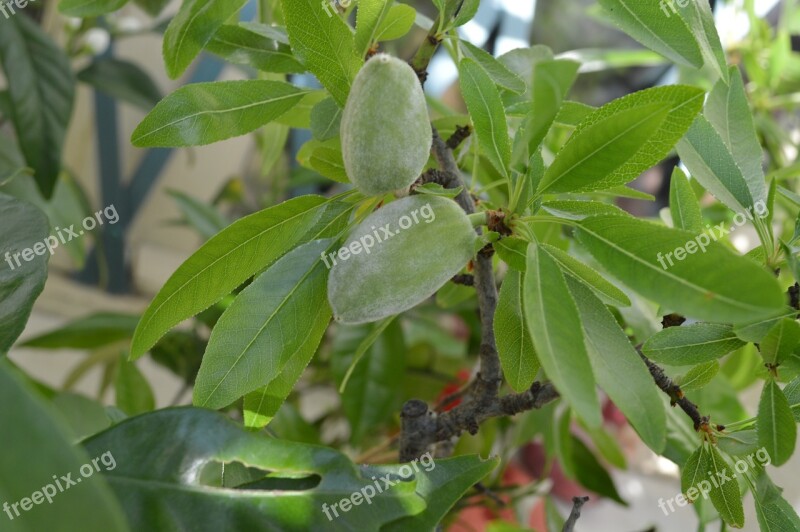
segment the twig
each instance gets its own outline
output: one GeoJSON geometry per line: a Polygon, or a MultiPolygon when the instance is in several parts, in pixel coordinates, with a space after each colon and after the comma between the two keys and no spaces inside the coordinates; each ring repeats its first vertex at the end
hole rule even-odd
{"type": "Polygon", "coordinates": [[[667,376],[663,369],[644,355],[641,350],[641,346],[637,346],[637,351],[647,367],[657,386],[666,394],[670,397],[670,401],[672,406],[678,405],[693,421],[695,431],[699,431],[703,428],[708,426],[709,420],[709,416],[702,416],[698,409],[697,405],[688,400],[679,386],[667,376]]]}
{"type": "Polygon", "coordinates": [[[573,507],[569,516],[564,525],[562,532],[573,532],[578,519],[580,518],[582,506],[589,500],[589,496],[584,496],[580,497],[573,497],[573,507]]]}
{"type": "Polygon", "coordinates": [[[459,274],[450,279],[453,283],[466,286],[474,286],[474,276],[469,274],[459,274]]]}

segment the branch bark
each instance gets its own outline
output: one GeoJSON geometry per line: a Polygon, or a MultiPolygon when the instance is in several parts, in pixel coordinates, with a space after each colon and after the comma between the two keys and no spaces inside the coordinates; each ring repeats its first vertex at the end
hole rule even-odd
{"type": "Polygon", "coordinates": [[[582,506],[590,499],[586,496],[581,497],[573,497],[573,507],[569,516],[563,527],[562,532],[573,532],[578,519],[580,518],[582,506]]]}

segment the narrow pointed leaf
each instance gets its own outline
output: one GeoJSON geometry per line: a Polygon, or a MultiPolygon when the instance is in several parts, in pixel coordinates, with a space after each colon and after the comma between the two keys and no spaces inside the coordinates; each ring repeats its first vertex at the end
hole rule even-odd
{"type": "Polygon", "coordinates": [[[511,148],[505,111],[497,88],[493,80],[474,60],[464,59],[459,64],[460,81],[462,93],[468,107],[482,151],[494,167],[503,175],[507,175],[511,157],[511,148]]]}
{"type": "Polygon", "coordinates": [[[194,403],[208,408],[222,408],[278,377],[292,358],[297,357],[306,359],[308,351],[315,352],[331,318],[325,290],[328,271],[319,256],[329,248],[330,240],[319,240],[302,245],[280,259],[237,296],[232,305],[226,310],[213,329],[194,388],[194,403]]]}
{"type": "Polygon", "coordinates": [[[634,0],[599,0],[600,4],[615,23],[624,31],[641,43],[677,63],[696,68],[703,67],[703,56],[696,38],[689,27],[680,16],[673,13],[667,2],[649,2],[634,0]]]}
{"type": "Polygon", "coordinates": [[[7,93],[10,103],[9,116],[14,126],[22,153],[28,166],[33,169],[36,182],[44,197],[49,198],[52,194],[60,171],[62,150],[68,124],[71,116],[75,91],[73,74],[68,57],[44,32],[32,18],[25,15],[2,19],[0,35],[0,60],[7,82],[7,93]]]}
{"type": "Polygon", "coordinates": [[[504,376],[512,388],[517,392],[521,392],[529,388],[534,381],[540,366],[530,335],[525,322],[523,308],[523,291],[522,276],[519,271],[509,270],[501,287],[494,323],[494,329],[496,341],[504,376]]]}
{"type": "MultiPolygon", "coordinates": [[[[580,124],[562,150],[566,150],[572,143],[586,136],[589,130],[595,133],[598,147],[611,140],[603,137],[621,129],[615,118],[623,116],[635,123],[637,114],[631,111],[638,108],[643,114],[650,106],[663,105],[667,107],[667,115],[655,130],[651,131],[647,138],[641,139],[642,146],[632,154],[616,155],[623,160],[609,174],[599,173],[593,177],[585,176],[585,183],[578,183],[579,187],[570,191],[585,191],[611,189],[629,182],[633,180],[646,170],[664,159],[692,124],[702,107],[704,92],[698,88],[680,85],[643,90],[615,100],[590,113],[580,124]],[[597,127],[603,123],[608,127],[597,127]]],[[[632,139],[619,138],[618,142],[622,146],[635,144],[632,139]]],[[[647,126],[643,123],[637,127],[641,134],[648,130],[647,126]]],[[[563,191],[557,187],[553,191],[563,191]]],[[[614,161],[612,152],[610,161],[614,161]]],[[[591,154],[591,150],[584,155],[591,154]]]]}
{"type": "Polygon", "coordinates": [[[191,84],[180,88],[165,98],[146,116],[133,133],[131,140],[134,145],[140,147],[180,147],[205,145],[249,133],[279,117],[296,105],[308,92],[283,82],[264,80],[240,80],[191,84]]]}
{"type": "Polygon", "coordinates": [[[678,142],[677,149],[682,161],[688,168],[693,178],[697,179],[701,184],[719,200],[735,212],[745,212],[754,206],[756,201],[742,172],[735,160],[732,153],[719,134],[705,117],[700,115],[683,138],[678,142]]]}
{"type": "Polygon", "coordinates": [[[327,3],[322,3],[316,0],[282,0],[281,4],[292,49],[295,55],[331,94],[340,106],[345,105],[351,84],[364,61],[356,51],[354,36],[347,23],[335,13],[335,8],[327,3]],[[326,12],[325,6],[332,12],[326,12]]]}
{"type": "Polygon", "coordinates": [[[300,73],[305,72],[305,68],[292,54],[288,45],[276,41],[250,28],[239,25],[228,24],[220,27],[206,47],[206,50],[217,55],[234,64],[247,65],[264,72],[287,73],[300,73]]]}
{"type": "Polygon", "coordinates": [[[674,366],[693,365],[715,360],[743,346],[745,342],[736,337],[730,325],[710,323],[696,323],[680,327],[671,327],[658,332],[645,342],[642,349],[647,356],[654,361],[674,366]]]}
{"type": "Polygon", "coordinates": [[[662,453],[666,441],[665,426],[666,422],[662,400],[647,368],[610,311],[603,304],[586,286],[571,278],[567,278],[567,284],[579,311],[587,350],[593,373],[599,385],[626,417],[645,443],[657,453],[662,453]]]}
{"type": "Polygon", "coordinates": [[[527,322],[538,357],[549,378],[578,414],[591,427],[598,426],[601,420],[599,403],[595,389],[595,381],[584,341],[580,315],[557,263],[546,251],[532,243],[527,250],[527,266],[523,283],[523,305],[527,322]]]}
{"type": "Polygon", "coordinates": [[[777,323],[767,334],[762,341],[760,345],[760,351],[765,363],[773,366],[778,365],[793,352],[800,342],[800,324],[793,318],[784,318],[777,323]]]}
{"type": "Polygon", "coordinates": [[[137,359],[150,348],[170,329],[182,321],[204,310],[230,293],[249,278],[269,265],[291,248],[310,239],[334,236],[309,232],[318,222],[327,220],[324,215],[329,207],[323,197],[316,196],[304,196],[283,203],[238,220],[209,240],[177,269],[155,297],[140,321],[132,342],[131,359],[137,359]]]}
{"type": "Polygon", "coordinates": [[[707,455],[701,445],[688,458],[681,468],[681,491],[691,503],[698,498],[698,485],[701,481],[705,481],[709,466],[707,462],[707,455]]]}
{"type": "Polygon", "coordinates": [[[48,236],[50,228],[48,220],[40,210],[28,203],[4,194],[0,194],[0,235],[3,248],[7,254],[0,266],[0,346],[0,356],[8,351],[24,329],[32,310],[33,304],[44,288],[48,272],[47,264],[50,254],[44,249],[44,254],[34,254],[32,247],[37,242],[41,243],[48,236]],[[23,260],[27,257],[32,260],[23,260]]]}
{"type": "Polygon", "coordinates": [[[78,17],[82,18],[95,17],[118,10],[128,2],[128,0],[62,0],[58,6],[59,11],[65,15],[72,17],[78,17]]]}
{"type": "Polygon", "coordinates": [[[702,320],[740,322],[778,312],[784,306],[784,298],[780,286],[771,274],[750,259],[738,255],[716,242],[711,242],[702,253],[696,244],[694,254],[686,254],[683,261],[671,259],[677,249],[682,249],[689,243],[695,244],[696,235],[682,230],[672,229],[649,222],[628,217],[597,216],[584,219],[577,230],[577,238],[592,254],[605,269],[642,295],[683,314],[702,320]]]}
{"type": "Polygon", "coordinates": [[[559,264],[564,274],[569,277],[584,284],[586,286],[591,289],[601,298],[616,306],[626,307],[631,305],[630,299],[618,288],[606,280],[596,271],[584,263],[565,252],[553,246],[546,244],[541,244],[559,264]]]}
{"type": "Polygon", "coordinates": [[[779,466],[788,461],[794,451],[797,437],[797,427],[788,400],[776,382],[770,378],[766,382],[759,402],[757,430],[760,444],[765,447],[774,465],[779,466]]]}
{"type": "Polygon", "coordinates": [[[699,390],[705,386],[716,376],[720,369],[720,365],[717,360],[713,360],[698,365],[692,368],[685,374],[675,379],[676,383],[685,391],[699,390]]]}
{"type": "Polygon", "coordinates": [[[717,482],[713,482],[709,494],[712,503],[722,519],[731,527],[740,528],[744,526],[744,513],[740,489],[733,470],[724,459],[722,455],[714,445],[708,445],[705,449],[707,465],[710,473],[714,475],[717,482]],[[729,480],[725,481],[726,476],[729,480]]]}
{"type": "Polygon", "coordinates": [[[718,133],[729,150],[736,164],[740,169],[749,189],[754,202],[766,201],[767,193],[762,165],[763,153],[759,142],[741,73],[737,67],[733,66],[730,69],[730,82],[726,83],[723,79],[719,80],[709,95],[704,112],[705,117],[718,133]]]}
{"type": "Polygon", "coordinates": [[[162,51],[168,75],[173,79],[177,79],[188,67],[201,51],[211,40],[221,26],[244,6],[247,0],[184,0],[178,12],[170,22],[164,34],[162,51]]]}
{"type": "Polygon", "coordinates": [[[669,203],[670,211],[674,227],[696,233],[702,232],[703,228],[703,222],[699,202],[691,186],[685,173],[680,168],[676,167],[673,172],[670,182],[670,190],[669,203]]]}
{"type": "Polygon", "coordinates": [[[357,7],[357,14],[355,40],[355,53],[359,56],[364,56],[378,35],[379,28],[382,22],[389,12],[393,4],[393,0],[359,0],[357,7]]]}

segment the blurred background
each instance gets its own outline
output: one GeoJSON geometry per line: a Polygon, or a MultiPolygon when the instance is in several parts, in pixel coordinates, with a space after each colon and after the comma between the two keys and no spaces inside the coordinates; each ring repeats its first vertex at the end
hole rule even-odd
{"type": "MultiPolygon", "coordinates": [[[[63,227],[79,223],[87,214],[114,205],[120,221],[105,225],[56,252],[51,261],[49,278],[20,343],[89,316],[112,338],[123,337],[175,269],[205,240],[233,220],[295,195],[340,187],[298,161],[309,135],[278,121],[263,128],[257,135],[237,138],[200,148],[142,150],[130,146],[130,133],[159,99],[185,83],[253,77],[249,68],[227,65],[212,54],[204,54],[180,81],[167,78],[161,55],[161,33],[180,2],[174,0],[156,18],[133,3],[93,25],[59,16],[52,0],[43,0],[28,13],[38,18],[46,31],[69,50],[80,82],[65,149],[64,168],[53,202],[46,204],[30,181],[18,179],[0,189],[39,204],[63,227]]],[[[482,0],[477,17],[460,29],[463,38],[497,56],[517,48],[544,43],[560,56],[581,59],[581,73],[569,99],[597,106],[634,91],[687,78],[682,73],[602,20],[592,0],[482,0]]],[[[749,76],[762,62],[768,76],[778,77],[748,88],[767,118],[758,115],[756,123],[770,157],[797,173],[795,144],[800,140],[794,94],[800,86],[800,70],[792,60],[777,72],[767,56],[780,26],[796,51],[800,50],[800,12],[781,17],[787,7],[777,0],[711,1],[730,62],[747,64],[749,76]],[[753,12],[761,23],[753,28],[753,12]]],[[[677,466],[652,455],[622,423],[616,435],[627,456],[628,470],[613,472],[617,486],[629,509],[605,499],[587,504],[578,531],[697,530],[696,514],[687,506],[666,517],[656,504],[659,498],[670,499],[678,493],[677,466]]],[[[12,350],[10,359],[47,385],[68,390],[61,401],[64,412],[89,431],[105,421],[88,406],[75,407],[85,396],[107,403],[120,384],[114,363],[120,355],[120,344],[85,340],[65,341],[64,335],[12,350]]],[[[152,401],[157,407],[190,403],[193,373],[198,365],[204,328],[216,319],[211,314],[187,324],[159,346],[160,353],[142,360],[137,367],[152,389],[152,401]]],[[[620,205],[637,215],[657,217],[666,203],[669,176],[676,160],[641,175],[634,187],[656,197],[656,202],[626,198],[620,205]]],[[[464,109],[456,81],[457,69],[444,49],[433,60],[425,92],[455,109],[464,109]]],[[[300,401],[299,415],[311,422],[337,406],[338,396],[331,386],[309,385],[300,401]]],[[[800,466],[797,454],[792,462],[774,473],[774,479],[791,503],[800,511],[800,479],[790,473],[800,466]]],[[[519,455],[515,481],[526,482],[538,475],[541,448],[528,444],[519,455]]],[[[408,59],[427,32],[417,26],[406,36],[389,44],[387,51],[408,59]]],[[[476,509],[465,512],[455,530],[481,530],[493,516],[476,509]]],[[[556,473],[547,481],[563,498],[557,502],[563,514],[569,512],[569,496],[577,488],[556,473]]],[[[533,525],[542,519],[542,506],[535,494],[521,505],[520,523],[533,525]]],[[[421,25],[436,12],[429,0],[403,0],[417,10],[421,25]]],[[[743,252],[755,246],[755,236],[742,232],[733,243],[743,252]]],[[[755,389],[744,399],[744,409],[753,413],[759,396],[755,389]]],[[[242,20],[252,20],[258,6],[254,0],[239,14],[242,20]]],[[[757,530],[751,504],[746,502],[748,530],[757,530]]],[[[294,84],[314,86],[315,80],[307,76],[292,76],[294,84]]]]}

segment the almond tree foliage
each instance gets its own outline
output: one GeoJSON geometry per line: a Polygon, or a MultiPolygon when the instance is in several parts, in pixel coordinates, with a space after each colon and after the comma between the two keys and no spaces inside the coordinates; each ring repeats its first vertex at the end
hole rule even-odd
{"type": "MultiPolygon", "coordinates": [[[[176,192],[173,197],[207,241],[169,278],[142,316],[97,313],[19,346],[90,350],[60,391],[35,382],[4,357],[0,362],[4,456],[0,463],[0,499],[18,502],[58,475],[110,450],[118,466],[10,522],[12,530],[163,530],[432,530],[469,504],[492,506],[511,455],[525,442],[542,437],[549,459],[588,490],[624,504],[606,468],[626,466],[624,455],[603,426],[603,403],[610,400],[649,449],[681,466],[681,488],[704,525],[720,519],[733,528],[744,526],[743,496],[751,491],[760,530],[800,530],[800,520],[761,461],[740,472],[738,460],[764,451],[771,467],[784,465],[794,453],[800,408],[800,229],[797,150],[784,126],[794,116],[800,59],[789,44],[800,28],[794,1],[787,1],[776,29],[748,10],[752,31],[742,46],[726,57],[706,2],[668,11],[658,1],[598,0],[600,16],[648,48],[646,62],[675,65],[680,83],[635,92],[596,107],[568,98],[586,64],[537,45],[495,57],[459,37],[458,28],[474,18],[480,0],[433,0],[435,19],[393,0],[361,0],[345,9],[319,0],[261,0],[256,20],[238,20],[247,0],[184,0],[163,31],[163,63],[168,76],[177,80],[206,52],[245,69],[247,79],[186,84],[161,100],[141,68],[119,60],[95,60],[76,79],[147,111],[130,138],[142,148],[191,148],[253,133],[270,171],[291,130],[312,132],[296,161],[334,193],[286,196],[230,224],[216,209],[176,192]],[[655,199],[627,185],[675,153],[683,164],[671,175],[668,206],[657,219],[640,219],[615,206],[616,198],[655,199]],[[134,362],[147,354],[192,386],[194,406],[155,410],[152,391],[134,362]],[[440,48],[457,64],[464,111],[422,96],[430,61],[440,48]],[[114,384],[117,406],[105,408],[67,390],[92,367],[104,367],[102,390],[114,384]],[[333,383],[341,401],[313,424],[299,415],[298,396],[333,383]],[[331,520],[323,510],[380,479],[392,486],[331,520]],[[736,396],[754,385],[762,390],[756,416],[750,418],[736,396]],[[469,379],[442,396],[440,381],[473,364],[469,379]],[[758,244],[744,255],[731,242],[731,231],[748,232],[758,244]],[[709,474],[736,479],[711,486],[705,498],[692,491],[709,474]],[[349,436],[324,436],[321,427],[346,419],[349,436]],[[398,39],[415,40],[414,53],[398,57],[398,39]],[[455,318],[468,329],[466,340],[445,329],[455,318]],[[436,467],[407,469],[431,451],[436,467]],[[320,88],[297,84],[302,73],[313,74],[320,88]]],[[[35,182],[46,212],[0,188],[1,249],[20,250],[48,237],[59,195],[62,145],[73,107],[75,40],[129,2],[125,0],[60,0],[58,11],[84,20],[62,49],[24,12],[0,21],[0,59],[7,83],[1,95],[0,183],[35,182]]],[[[0,354],[7,353],[21,333],[47,278],[47,253],[14,268],[0,268],[0,354]]],[[[585,498],[577,498],[570,518],[549,514],[551,530],[572,530],[585,498]]],[[[166,0],[132,0],[157,18],[166,0]]],[[[622,51],[598,59],[608,65],[630,62],[622,51]]]]}

